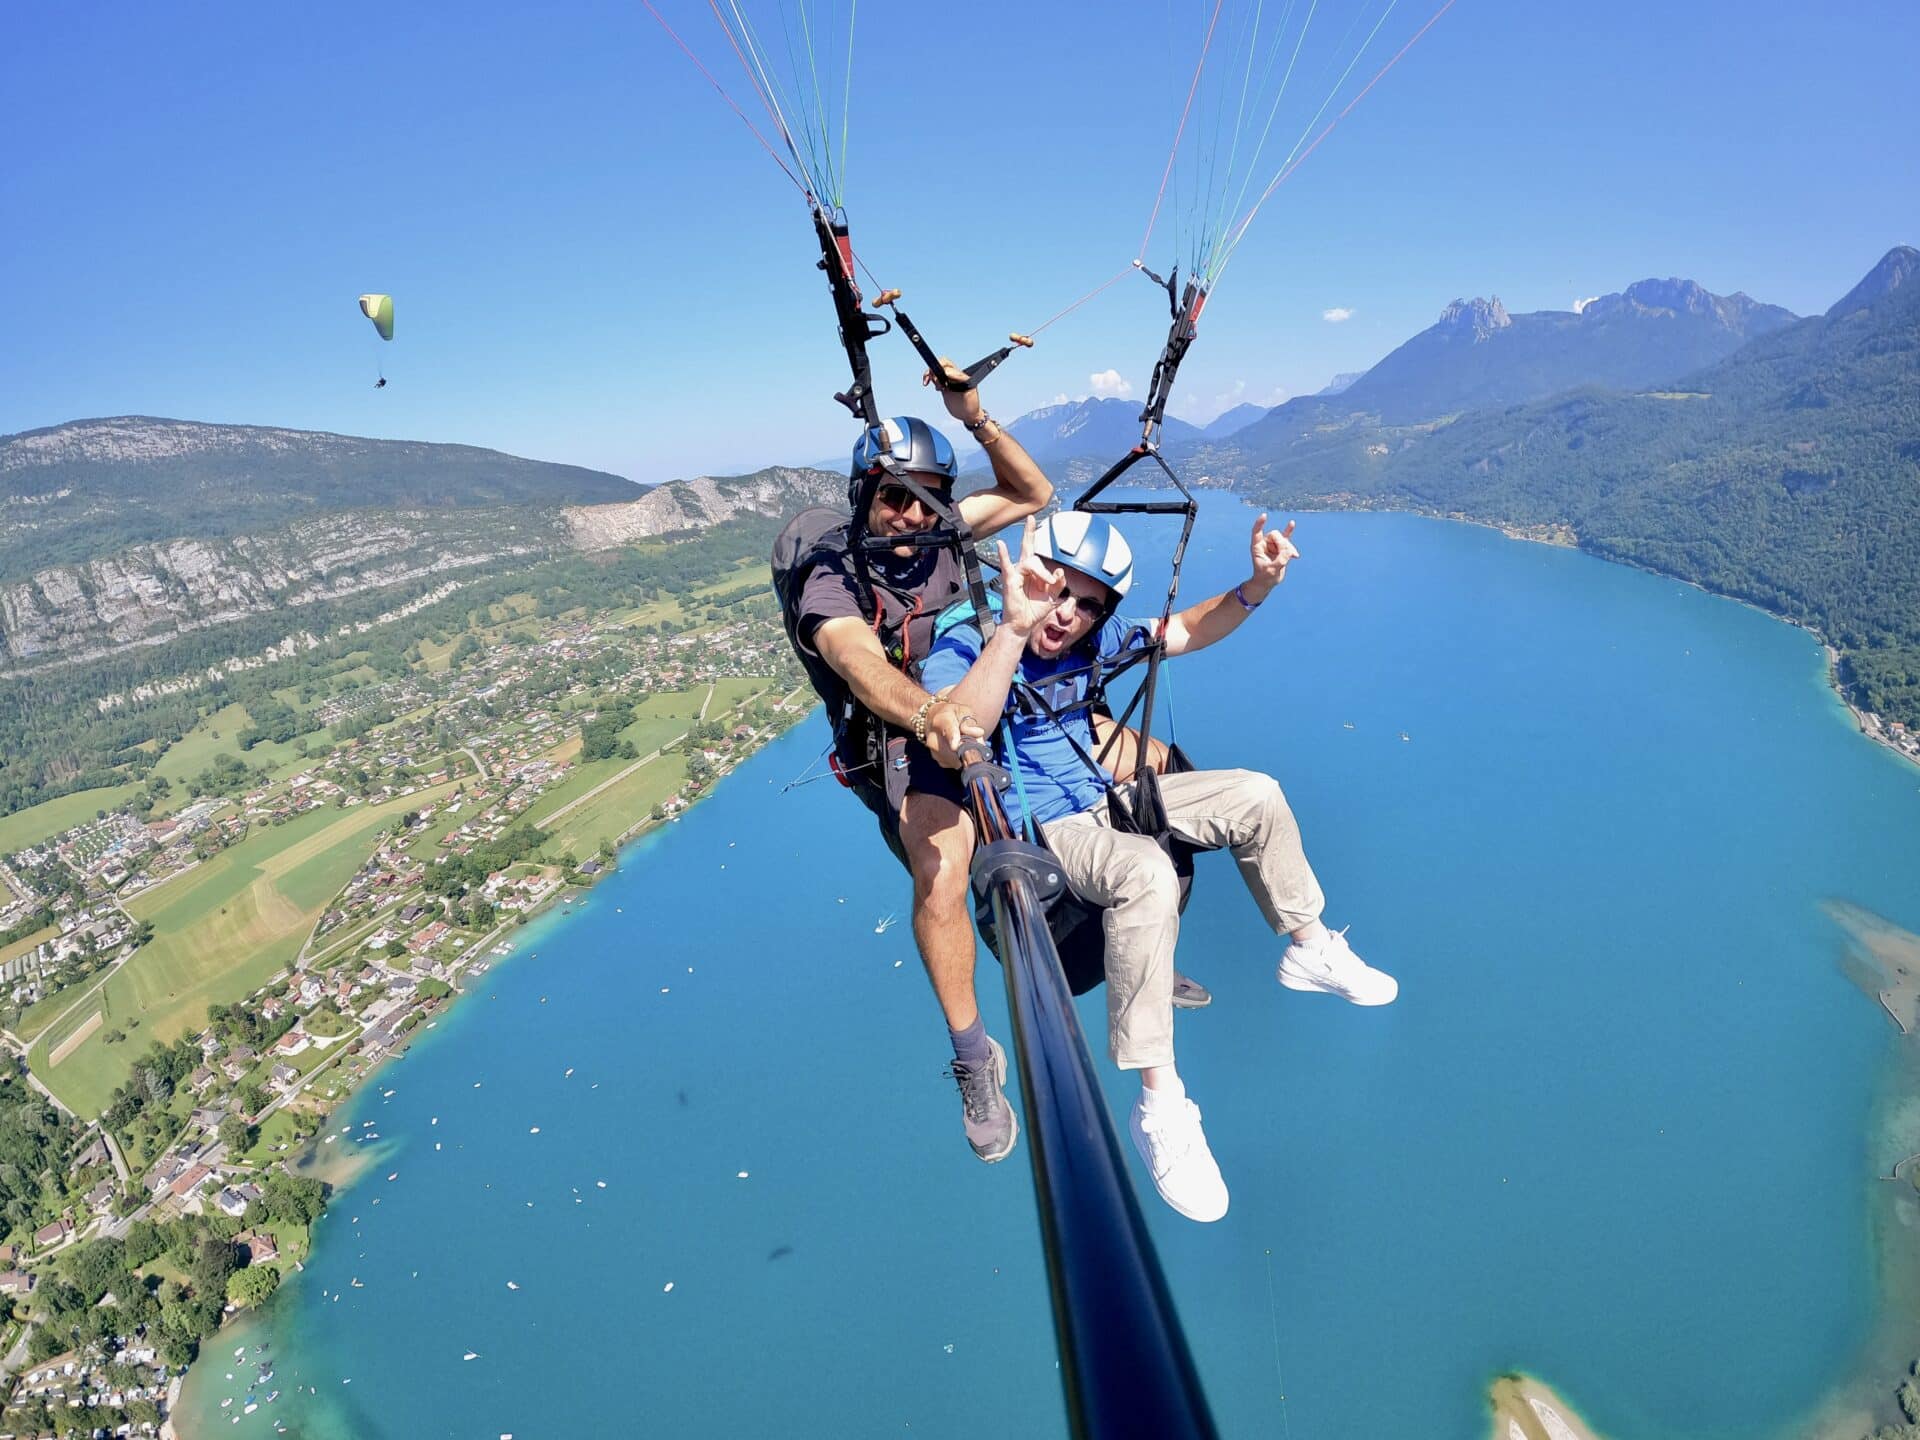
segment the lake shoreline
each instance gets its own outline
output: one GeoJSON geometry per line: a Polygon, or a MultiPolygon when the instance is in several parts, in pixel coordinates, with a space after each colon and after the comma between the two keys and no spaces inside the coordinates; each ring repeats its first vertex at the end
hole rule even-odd
{"type": "MultiPolygon", "coordinates": [[[[1314,513],[1398,513],[1492,530],[1514,541],[1576,551],[1601,561],[1680,583],[1706,594],[1735,603],[1812,636],[1826,653],[1828,686],[1852,718],[1860,735],[1916,766],[1920,766],[1920,743],[1910,750],[1897,742],[1878,715],[1855,706],[1839,676],[1840,654],[1817,625],[1785,615],[1738,596],[1728,595],[1691,578],[1589,548],[1570,525],[1555,523],[1525,525],[1483,518],[1457,512],[1444,512],[1417,507],[1327,504],[1322,506],[1296,505],[1288,508],[1314,513]]],[[[1230,490],[1251,508],[1256,502],[1242,491],[1230,490]]]]}
{"type": "MultiPolygon", "coordinates": [[[[1892,1403],[1893,1385],[1881,1385],[1881,1378],[1887,1373],[1878,1361],[1898,1350],[1902,1337],[1920,1327],[1920,1294],[1907,1294],[1915,1287],[1909,1286],[1899,1293],[1886,1286],[1885,1281],[1910,1262],[1913,1246],[1898,1250],[1890,1241],[1899,1239],[1902,1226],[1914,1227],[1897,1217],[1905,1212],[1898,1208],[1902,1201],[1911,1210],[1916,1202],[1905,1193],[1911,1186],[1883,1185],[1872,1177],[1874,1173],[1884,1176],[1891,1161],[1920,1149],[1919,1141],[1877,1157],[1877,1163],[1861,1171],[1869,1189],[1864,1197],[1873,1208],[1872,1239],[1875,1249],[1876,1272],[1883,1284],[1879,1313],[1871,1317],[1872,1337],[1859,1358],[1859,1364],[1835,1368],[1829,1374],[1845,1376],[1851,1371],[1850,1378],[1838,1379],[1817,1407],[1810,1407],[1807,1418],[1790,1430],[1793,1435],[1818,1434],[1822,1440],[1859,1440],[1879,1422],[1872,1417],[1891,1418],[1887,1408],[1892,1403]],[[1842,1413],[1836,1408],[1831,1418],[1823,1418],[1821,1430],[1812,1431],[1809,1423],[1813,1415],[1825,1417],[1828,1407],[1838,1407],[1843,1395],[1850,1397],[1857,1392],[1863,1402],[1872,1404],[1871,1411],[1851,1408],[1842,1413]],[[1851,1428],[1856,1417],[1864,1421],[1856,1428],[1851,1428]]],[[[1544,1428],[1538,1437],[1523,1426],[1521,1433],[1525,1440],[1567,1440],[1568,1435],[1577,1440],[1600,1440],[1599,1433],[1592,1430],[1545,1382],[1516,1373],[1499,1379],[1538,1388],[1512,1391],[1544,1428]],[[1534,1395],[1541,1396],[1567,1428],[1565,1435],[1544,1426],[1537,1411],[1532,1411],[1528,1397],[1534,1395]]],[[[1535,543],[1556,544],[1551,540],[1546,540],[1478,522],[1484,528],[1497,528],[1510,538],[1529,540],[1535,543]]],[[[1753,605],[1746,605],[1774,621],[1784,618],[1753,605]]],[[[1889,1078],[1889,1093],[1909,1093],[1889,1078]]],[[[1920,1095],[1920,1077],[1907,1077],[1915,1081],[1911,1093],[1920,1095]]],[[[1497,1431],[1496,1440],[1514,1440],[1513,1435],[1497,1431]]],[[[198,1431],[203,1436],[211,1435],[202,1423],[198,1431]]],[[[1461,518],[1427,514],[1421,518],[1461,518]]],[[[1686,584],[1709,593],[1704,587],[1682,580],[1686,584]]],[[[1803,667],[1799,673],[1803,685],[1807,673],[1803,667]]],[[[1660,579],[1676,579],[1680,577],[1661,574],[1660,579]]],[[[1875,1152],[1870,1152],[1862,1159],[1875,1159],[1875,1152]]],[[[1557,543],[1555,548],[1574,548],[1557,543]]],[[[754,1173],[757,1177],[761,1172],[756,1164],[754,1173]]],[[[1834,743],[1842,744],[1835,733],[1834,743]]],[[[1630,1435],[1622,1440],[1635,1440],[1630,1435]]],[[[543,910],[551,910],[550,902],[543,910]]],[[[1783,1425],[1781,1433],[1789,1433],[1783,1425]]],[[[1597,559],[1611,558],[1595,555],[1597,559]]]]}
{"type": "MultiPolygon", "coordinates": [[[[413,1044],[475,986],[470,983],[521,953],[523,946],[508,943],[507,937],[543,919],[564,917],[597,887],[599,881],[619,868],[617,859],[584,886],[561,885],[511,922],[503,922],[473,945],[467,961],[453,976],[452,993],[437,1009],[432,1020],[396,1035],[392,1049],[356,1076],[321,1118],[328,1122],[393,1065],[405,1059],[413,1044]],[[492,955],[494,947],[509,944],[505,955],[492,955]],[[475,961],[485,968],[477,975],[475,961]]],[[[307,1142],[302,1154],[282,1162],[291,1172],[321,1180],[328,1188],[321,1212],[309,1227],[309,1260],[319,1240],[314,1230],[332,1209],[336,1197],[375,1167],[376,1153],[343,1147],[333,1156],[323,1150],[329,1132],[324,1131],[307,1142]]],[[[207,1348],[232,1333],[237,1324],[259,1314],[257,1309],[242,1308],[231,1313],[203,1345],[201,1354],[172,1383],[160,1440],[210,1440],[209,1433],[178,1425],[179,1403],[207,1356],[207,1348]]],[[[783,736],[793,726],[783,726],[758,737],[753,749],[737,756],[679,813],[685,814],[718,791],[720,784],[767,744],[783,736]]],[[[621,853],[677,822],[678,815],[662,821],[644,816],[624,831],[615,848],[621,853]]],[[[288,1276],[274,1292],[277,1298],[298,1276],[288,1276]]],[[[814,707],[799,712],[794,724],[801,723],[814,707]]],[[[537,957],[537,951],[527,950],[528,959],[537,957]]]]}
{"type": "Polygon", "coordinates": [[[1534,1376],[1516,1372],[1499,1377],[1490,1387],[1489,1397],[1493,1413],[1489,1440],[1603,1440],[1551,1386],[1534,1376]]]}

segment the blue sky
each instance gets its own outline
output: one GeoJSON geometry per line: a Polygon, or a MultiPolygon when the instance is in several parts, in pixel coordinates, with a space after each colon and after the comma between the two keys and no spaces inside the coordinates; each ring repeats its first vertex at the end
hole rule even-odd
{"type": "MultiPolygon", "coordinates": [[[[480,444],[652,480],[823,457],[849,448],[854,427],[829,396],[847,380],[802,200],[638,2],[530,6],[14,5],[0,24],[0,433],[94,415],[141,413],[480,444]],[[383,350],[353,303],[367,289],[396,295],[398,337],[383,350]]],[[[1834,301],[1893,243],[1920,243],[1910,5],[1856,3],[1842,14],[1744,3],[1557,5],[1461,0],[1262,210],[1219,289],[1177,389],[1174,412],[1203,418],[1232,400],[1302,392],[1377,360],[1457,297],[1498,293],[1513,311],[1563,307],[1649,275],[1681,275],[1808,313],[1834,301]]],[[[1069,303],[1135,257],[1210,5],[1202,1],[930,7],[872,0],[859,7],[846,197],[860,251],[938,346],[968,360],[1069,303]]],[[[1166,324],[1150,285],[1131,275],[1042,336],[989,382],[987,404],[1005,416],[1106,383],[1142,392],[1166,324]]],[[[704,3],[655,0],[745,107],[752,94],[704,3]]],[[[937,410],[903,341],[876,348],[883,409],[937,410]]],[[[1431,14],[1436,0],[1403,0],[1355,82],[1431,14]]],[[[1382,0],[1321,0],[1332,23],[1378,15],[1382,0]]],[[[1174,258],[1165,215],[1147,263],[1174,258]]]]}

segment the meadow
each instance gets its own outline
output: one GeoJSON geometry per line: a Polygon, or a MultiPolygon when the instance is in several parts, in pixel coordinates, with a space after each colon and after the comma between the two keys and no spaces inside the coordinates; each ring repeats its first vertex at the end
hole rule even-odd
{"type": "Polygon", "coordinates": [[[149,1042],[169,1042],[202,1026],[209,1005],[242,999],[291,963],[320,914],[373,850],[375,833],[407,810],[434,802],[451,788],[443,787],[371,806],[310,811],[282,825],[257,827],[245,840],[189,871],[126,902],[130,915],[154,923],[157,936],[100,985],[73,998],[54,996],[41,1005],[65,1005],[50,1025],[32,1011],[22,1024],[45,1024],[29,1053],[30,1064],[61,1100],[81,1116],[99,1114],[149,1042]],[[104,1022],[53,1064],[52,1056],[97,1015],[104,1022]]]}

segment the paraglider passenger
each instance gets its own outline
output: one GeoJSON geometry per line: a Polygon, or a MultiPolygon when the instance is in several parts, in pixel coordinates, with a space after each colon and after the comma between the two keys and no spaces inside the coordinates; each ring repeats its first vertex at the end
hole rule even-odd
{"type": "MultiPolygon", "coordinates": [[[[1104,664],[1150,642],[1158,619],[1136,624],[1114,614],[1132,579],[1131,551],[1112,524],[1084,512],[1064,512],[1026,526],[1022,556],[1013,568],[1001,544],[1003,621],[984,647],[978,626],[959,623],[939,636],[923,667],[922,681],[986,724],[1006,712],[1033,817],[1076,894],[1103,910],[1111,1056],[1121,1068],[1141,1071],[1142,1091],[1131,1112],[1129,1132],[1163,1199],[1188,1219],[1217,1221],[1228,1209],[1228,1192],[1174,1063],[1172,1007],[1179,890],[1174,864],[1152,837],[1114,830],[1103,783],[1079,760],[1068,735],[1091,751],[1084,708],[1058,720],[1008,710],[1015,676],[1064,711],[1075,697],[1059,692],[1086,683],[1085,665],[1096,653],[1104,664]]],[[[1173,833],[1200,846],[1231,848],[1246,886],[1274,931],[1289,938],[1276,977],[1284,988],[1333,994],[1359,1005],[1384,1005],[1396,998],[1397,981],[1360,960],[1344,937],[1322,924],[1323,894],[1304,853],[1299,827],[1275,780],[1245,769],[1167,773],[1159,782],[1173,833]]],[[[1261,515],[1252,529],[1250,577],[1237,587],[1183,609],[1168,620],[1165,653],[1169,658],[1211,646],[1240,627],[1281,581],[1298,552],[1291,542],[1292,524],[1272,532],[1261,515]]],[[[1017,822],[1021,797],[1011,790],[1003,797],[1017,822]]]]}

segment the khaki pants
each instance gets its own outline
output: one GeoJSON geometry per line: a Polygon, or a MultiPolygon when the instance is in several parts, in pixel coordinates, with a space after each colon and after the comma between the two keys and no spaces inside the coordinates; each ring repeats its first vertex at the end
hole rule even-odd
{"type": "MultiPolygon", "coordinates": [[[[1151,838],[1115,831],[1105,801],[1087,811],[1042,825],[1042,832],[1075,893],[1103,908],[1111,1057],[1125,1070],[1173,1063],[1172,990],[1179,923],[1177,875],[1171,861],[1151,838]]],[[[1173,833],[1199,845],[1231,848],[1247,888],[1276,934],[1286,934],[1319,917],[1325,902],[1304,853],[1298,826],[1276,781],[1264,774],[1245,770],[1212,770],[1163,775],[1159,783],[1173,833]]]]}

